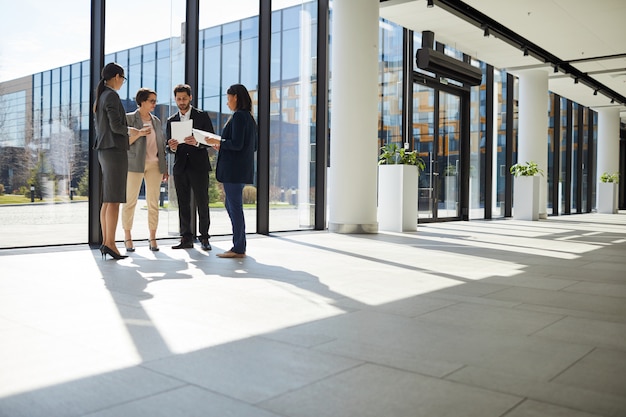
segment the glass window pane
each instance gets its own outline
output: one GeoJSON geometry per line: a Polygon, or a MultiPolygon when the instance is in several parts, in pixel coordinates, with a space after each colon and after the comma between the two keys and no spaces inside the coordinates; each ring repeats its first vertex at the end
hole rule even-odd
{"type": "MultiPolygon", "coordinates": [[[[253,99],[253,113],[256,118],[256,102],[253,97],[258,84],[258,1],[223,3],[217,9],[212,1],[200,1],[200,27],[201,31],[199,57],[200,62],[199,71],[199,104],[209,113],[218,134],[222,130],[231,113],[226,104],[226,90],[233,84],[243,84],[249,91],[253,99]]],[[[223,189],[212,171],[209,176],[209,198],[211,209],[211,234],[232,234],[232,228],[229,217],[224,208],[223,189]]],[[[247,185],[244,191],[244,212],[247,232],[252,233],[256,232],[256,185],[247,185]]],[[[215,168],[216,155],[211,153],[210,159],[215,168]]]]}
{"type": "Polygon", "coordinates": [[[88,146],[88,136],[81,135],[87,127],[81,123],[81,62],[89,57],[89,26],[75,22],[90,22],[90,2],[76,2],[59,14],[58,4],[51,2],[38,3],[36,17],[29,8],[33,5],[28,2],[16,2],[2,9],[3,24],[0,45],[2,60],[0,67],[0,183],[4,192],[0,194],[0,247],[52,245],[86,242],[87,231],[87,206],[85,196],[76,196],[72,188],[85,174],[85,150],[88,146]],[[24,15],[34,18],[25,24],[24,15]]]}
{"type": "Polygon", "coordinates": [[[271,91],[270,152],[270,230],[275,231],[313,228],[314,222],[315,164],[314,160],[315,144],[315,77],[316,47],[312,41],[317,29],[316,1],[293,1],[289,7],[273,7],[273,22],[280,22],[277,28],[273,28],[271,51],[271,74],[272,86],[271,91]]]}

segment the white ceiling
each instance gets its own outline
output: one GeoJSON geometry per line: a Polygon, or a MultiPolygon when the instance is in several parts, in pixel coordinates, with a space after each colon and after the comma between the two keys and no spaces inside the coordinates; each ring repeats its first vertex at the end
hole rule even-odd
{"type": "MultiPolygon", "coordinates": [[[[564,61],[620,54],[626,54],[626,0],[462,0],[468,5],[564,61]]],[[[455,16],[437,6],[437,0],[432,8],[427,8],[427,0],[390,0],[380,4],[380,16],[404,27],[418,32],[429,30],[434,32],[436,41],[446,44],[482,61],[515,74],[524,69],[535,68],[545,68],[549,75],[549,87],[551,91],[588,107],[598,108],[619,106],[622,120],[626,120],[626,105],[610,104],[610,99],[600,93],[593,95],[593,89],[580,83],[574,84],[574,78],[561,72],[555,74],[552,66],[531,56],[524,56],[522,51],[493,36],[485,37],[482,29],[455,16]]],[[[570,64],[626,98],[626,57],[610,59],[596,60],[570,64]]]]}

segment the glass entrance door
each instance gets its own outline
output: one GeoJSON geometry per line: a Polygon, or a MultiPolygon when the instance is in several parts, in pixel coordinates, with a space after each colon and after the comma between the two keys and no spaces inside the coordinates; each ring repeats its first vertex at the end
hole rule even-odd
{"type": "Polygon", "coordinates": [[[461,97],[451,93],[437,90],[424,85],[414,84],[413,135],[415,142],[415,147],[426,163],[426,168],[420,173],[418,211],[418,219],[427,219],[460,218],[459,206],[460,166],[461,112],[461,97]]]}

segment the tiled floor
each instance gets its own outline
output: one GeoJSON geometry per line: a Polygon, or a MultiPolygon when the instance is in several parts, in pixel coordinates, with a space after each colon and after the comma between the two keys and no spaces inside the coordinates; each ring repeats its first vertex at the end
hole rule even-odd
{"type": "Polygon", "coordinates": [[[246,260],[218,259],[215,254],[230,247],[229,238],[213,240],[213,252],[170,250],[172,242],[160,241],[162,251],[153,254],[142,241],[130,258],[121,261],[101,260],[100,253],[81,246],[0,251],[0,416],[172,417],[177,416],[393,417],[398,416],[555,417],[626,416],[626,215],[572,215],[535,222],[508,220],[459,222],[420,225],[416,234],[341,235],[324,232],[284,233],[269,237],[250,236],[246,260]]]}

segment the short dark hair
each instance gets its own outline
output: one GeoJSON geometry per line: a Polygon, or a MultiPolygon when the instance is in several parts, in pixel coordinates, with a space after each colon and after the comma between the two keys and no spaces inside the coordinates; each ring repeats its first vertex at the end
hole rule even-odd
{"type": "Polygon", "coordinates": [[[228,87],[227,94],[237,96],[237,110],[243,110],[251,112],[252,110],[252,103],[250,95],[248,91],[244,85],[240,84],[235,84],[228,87]]]}
{"type": "Polygon", "coordinates": [[[190,85],[186,84],[179,84],[177,85],[176,85],[173,91],[174,93],[174,97],[177,93],[182,92],[180,93],[184,92],[188,94],[190,97],[192,94],[192,90],[190,85]]]}
{"type": "Polygon", "coordinates": [[[143,102],[147,101],[152,94],[157,95],[156,91],[153,90],[149,88],[141,88],[137,91],[136,95],[135,100],[138,106],[140,106],[143,102]]]}

